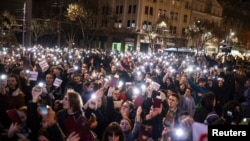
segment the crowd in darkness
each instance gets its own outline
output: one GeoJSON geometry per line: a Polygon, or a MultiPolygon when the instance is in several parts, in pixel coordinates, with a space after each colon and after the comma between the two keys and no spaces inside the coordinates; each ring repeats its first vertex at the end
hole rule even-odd
{"type": "Polygon", "coordinates": [[[247,57],[241,57],[228,54],[220,56],[201,54],[188,54],[177,52],[160,53],[118,52],[96,50],[45,48],[38,46],[33,48],[3,49],[0,53],[1,58],[0,69],[0,134],[0,141],[10,140],[27,141],[79,141],[164,141],[169,140],[192,141],[192,123],[197,122],[208,125],[234,125],[249,124],[250,114],[250,76],[247,57]],[[174,133],[180,125],[186,130],[184,135],[178,136],[174,133]]]}

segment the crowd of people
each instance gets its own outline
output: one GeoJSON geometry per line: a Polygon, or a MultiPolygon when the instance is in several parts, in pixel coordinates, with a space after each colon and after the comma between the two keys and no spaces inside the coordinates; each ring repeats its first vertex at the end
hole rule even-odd
{"type": "Polygon", "coordinates": [[[27,141],[135,141],[192,141],[192,123],[197,122],[208,125],[236,125],[249,124],[250,114],[250,74],[247,67],[248,59],[230,55],[221,56],[209,55],[204,54],[162,53],[117,52],[96,50],[46,48],[38,47],[31,48],[5,49],[1,51],[0,77],[0,141],[10,140],[27,141]],[[179,127],[185,130],[184,134],[176,134],[179,127]]]}

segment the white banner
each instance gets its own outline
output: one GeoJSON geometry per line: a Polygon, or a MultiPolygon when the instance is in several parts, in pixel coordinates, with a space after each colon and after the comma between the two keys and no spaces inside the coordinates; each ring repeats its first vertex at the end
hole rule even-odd
{"type": "Polygon", "coordinates": [[[208,141],[208,126],[204,124],[196,122],[194,122],[192,126],[193,136],[193,141],[208,141]]]}

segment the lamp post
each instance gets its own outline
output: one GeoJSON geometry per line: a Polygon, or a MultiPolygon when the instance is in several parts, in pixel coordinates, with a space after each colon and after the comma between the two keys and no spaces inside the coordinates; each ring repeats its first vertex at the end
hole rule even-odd
{"type": "Polygon", "coordinates": [[[25,21],[26,23],[26,17],[25,19],[26,15],[26,3],[24,3],[23,14],[23,24],[22,37],[22,47],[24,47],[25,35],[26,26],[25,21]]]}
{"type": "Polygon", "coordinates": [[[232,38],[235,34],[232,30],[231,28],[228,36],[227,44],[229,48],[230,46],[231,48],[231,40],[232,38]]]}
{"type": "Polygon", "coordinates": [[[62,8],[63,4],[62,0],[58,0],[60,1],[55,3],[51,6],[59,8],[59,16],[57,24],[57,45],[59,49],[61,46],[61,28],[62,14],[62,8]]]}

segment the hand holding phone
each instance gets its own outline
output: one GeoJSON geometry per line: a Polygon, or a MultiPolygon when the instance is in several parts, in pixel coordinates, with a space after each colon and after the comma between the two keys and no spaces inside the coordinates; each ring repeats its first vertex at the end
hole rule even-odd
{"type": "Polygon", "coordinates": [[[49,109],[48,105],[39,105],[38,108],[41,114],[43,115],[47,115],[48,113],[48,107],[49,109]]]}

